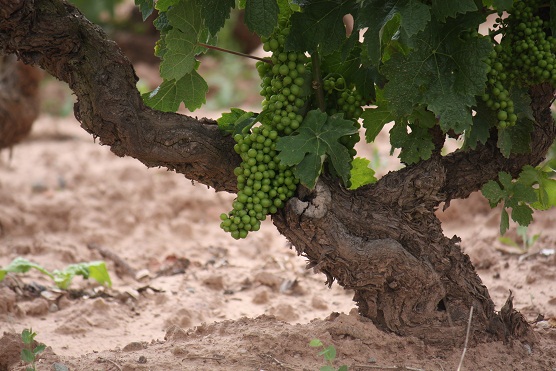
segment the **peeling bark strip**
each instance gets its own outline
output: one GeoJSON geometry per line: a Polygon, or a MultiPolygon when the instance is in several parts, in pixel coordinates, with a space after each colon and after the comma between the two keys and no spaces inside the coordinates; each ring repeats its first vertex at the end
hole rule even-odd
{"type": "MultiPolygon", "coordinates": [[[[532,153],[505,159],[497,149],[495,136],[474,151],[455,153],[445,157],[436,154],[430,159],[385,176],[378,183],[350,192],[331,179],[323,178],[313,193],[300,189],[297,196],[273,217],[274,225],[296,246],[297,252],[309,259],[309,266],[326,274],[328,285],[337,280],[340,285],[355,290],[355,299],[361,313],[386,330],[419,336],[429,343],[461,344],[465,334],[469,309],[473,306],[475,315],[472,324],[475,341],[505,339],[509,336],[529,337],[531,330],[521,315],[513,310],[510,297],[503,313],[496,313],[488,292],[477,275],[467,255],[463,254],[458,244],[459,238],[446,238],[433,211],[442,203],[455,198],[465,198],[503,170],[516,176],[524,164],[536,165],[543,159],[556,134],[549,108],[554,96],[554,89],[544,85],[531,89],[536,122],[532,136],[532,153]]],[[[239,157],[234,155],[232,138],[222,136],[213,121],[154,111],[144,106],[135,85],[137,79],[128,60],[100,29],[87,21],[75,8],[60,0],[0,0],[0,45],[5,53],[16,53],[26,63],[37,64],[61,80],[68,82],[78,98],[75,113],[83,128],[109,146],[116,155],[135,157],[148,166],[163,166],[220,190],[237,191],[232,169],[239,163],[239,157]]]]}

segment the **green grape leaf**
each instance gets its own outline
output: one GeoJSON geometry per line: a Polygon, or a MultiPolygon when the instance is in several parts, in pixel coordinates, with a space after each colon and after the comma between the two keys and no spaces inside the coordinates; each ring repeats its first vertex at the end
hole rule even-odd
{"type": "Polygon", "coordinates": [[[168,20],[167,13],[165,12],[160,12],[158,16],[154,21],[153,24],[157,30],[162,31],[161,38],[166,35],[164,34],[172,28],[168,20]]]}
{"type": "Polygon", "coordinates": [[[437,122],[435,115],[430,111],[426,109],[426,107],[421,105],[421,106],[416,107],[416,109],[409,115],[408,120],[411,124],[420,126],[420,127],[429,129],[434,127],[437,122]]]}
{"type": "Polygon", "coordinates": [[[532,215],[533,213],[533,209],[527,205],[521,204],[520,204],[513,207],[512,206],[512,211],[511,215],[512,219],[520,225],[522,226],[526,226],[530,224],[533,219],[532,215]]]}
{"type": "MultiPolygon", "coordinates": [[[[362,8],[356,19],[356,29],[368,28],[364,35],[365,43],[367,46],[370,59],[374,66],[378,66],[381,57],[381,50],[384,50],[384,42],[390,43],[390,40],[386,40],[382,35],[387,29],[387,24],[394,19],[397,15],[401,16],[399,23],[399,30],[403,40],[398,40],[399,43],[407,44],[411,38],[419,32],[424,30],[427,24],[431,19],[429,6],[418,0],[370,0],[362,3],[362,8]]],[[[396,22],[390,25],[390,27],[394,26],[396,22]]],[[[404,49],[402,45],[397,46],[404,49]]]]}
{"type": "Polygon", "coordinates": [[[536,187],[534,190],[537,196],[537,200],[530,205],[537,210],[545,210],[556,205],[556,180],[550,178],[551,175],[554,175],[554,171],[545,171],[541,168],[536,168],[526,164],[523,168],[517,181],[527,187],[536,187]]]}
{"type": "Polygon", "coordinates": [[[399,157],[402,162],[408,165],[419,162],[421,160],[425,160],[430,158],[434,149],[434,145],[431,134],[429,133],[428,129],[415,125],[408,125],[411,129],[411,133],[408,133],[407,128],[407,123],[403,122],[397,122],[390,131],[390,138],[392,147],[401,149],[399,157]]]}
{"type": "Polygon", "coordinates": [[[499,172],[499,183],[492,180],[488,182],[482,187],[481,191],[488,200],[491,207],[494,207],[503,200],[505,206],[503,208],[500,228],[501,234],[505,233],[509,227],[509,216],[506,209],[511,207],[512,211],[511,218],[522,226],[528,225],[532,220],[533,209],[528,204],[534,204],[539,198],[537,190],[531,187],[534,181],[539,179],[532,174],[531,167],[524,169],[522,180],[519,178],[513,182],[511,175],[505,172],[499,172]]]}
{"type": "Polygon", "coordinates": [[[490,136],[490,129],[493,123],[497,122],[496,113],[490,108],[479,98],[476,109],[476,115],[472,119],[473,124],[470,129],[466,130],[464,147],[467,148],[476,149],[478,142],[485,144],[490,136]]]}
{"type": "Polygon", "coordinates": [[[363,127],[366,129],[365,134],[366,142],[370,143],[374,141],[380,132],[387,123],[394,121],[394,117],[393,116],[388,109],[386,105],[382,104],[375,108],[369,108],[365,109],[361,116],[363,120],[363,127]]]}
{"type": "MultiPolygon", "coordinates": [[[[495,10],[500,11],[505,11],[510,10],[513,5],[514,0],[491,0],[492,5],[495,10]]],[[[552,2],[551,0],[551,4],[552,6],[552,2]]],[[[483,3],[485,2],[484,0],[483,3]]]]}
{"type": "Polygon", "coordinates": [[[396,53],[383,67],[382,71],[389,80],[385,87],[385,96],[389,103],[390,110],[398,117],[409,115],[417,104],[426,105],[430,111],[440,118],[440,125],[445,133],[452,129],[458,134],[470,128],[472,124],[471,108],[475,103],[475,96],[483,93],[487,69],[487,65],[476,61],[486,58],[492,50],[492,45],[486,37],[478,37],[464,41],[459,36],[461,32],[477,25],[480,18],[474,14],[469,16],[462,16],[445,24],[432,20],[424,31],[415,36],[415,49],[405,56],[396,53]]]}
{"type": "Polygon", "coordinates": [[[318,110],[311,110],[306,116],[299,129],[298,134],[279,138],[276,144],[276,149],[281,152],[277,155],[283,165],[295,166],[294,171],[296,175],[305,186],[312,189],[316,185],[316,180],[320,174],[324,160],[328,158],[333,168],[347,185],[350,175],[351,159],[348,149],[339,142],[340,137],[347,135],[355,134],[357,130],[352,121],[343,119],[341,115],[330,116],[318,110]]]}
{"type": "Polygon", "coordinates": [[[141,11],[143,21],[145,21],[152,13],[154,9],[154,0],[135,0],[135,5],[139,7],[140,13],[141,11]]]}
{"type": "Polygon", "coordinates": [[[530,146],[531,134],[534,129],[533,122],[527,119],[519,119],[516,125],[498,130],[498,138],[497,145],[504,157],[509,158],[510,154],[529,153],[531,149],[530,146]]]}
{"type": "Polygon", "coordinates": [[[143,99],[147,105],[154,109],[166,112],[176,112],[182,100],[189,111],[193,111],[205,103],[208,86],[204,79],[195,71],[193,71],[178,80],[163,81],[163,83],[153,91],[149,93],[143,94],[143,99]]]}
{"type": "Polygon", "coordinates": [[[206,33],[206,28],[203,27],[202,20],[200,13],[200,8],[191,3],[191,1],[182,1],[168,10],[167,14],[168,22],[174,27],[166,33],[165,40],[166,49],[163,60],[160,66],[160,75],[166,80],[178,80],[190,73],[196,67],[197,61],[195,56],[199,48],[197,44],[200,35],[206,33]]]}
{"type": "Polygon", "coordinates": [[[514,104],[514,108],[516,115],[517,113],[518,118],[532,120],[530,121],[535,121],[535,119],[531,105],[531,98],[526,89],[516,88],[515,87],[510,90],[510,97],[514,104]]]}
{"type": "Polygon", "coordinates": [[[457,14],[462,14],[467,12],[478,11],[474,0],[460,0],[456,1],[436,0],[432,0],[432,12],[437,19],[443,22],[445,21],[447,17],[451,17],[455,18],[457,14]]]}
{"type": "Polygon", "coordinates": [[[190,33],[185,33],[177,29],[171,29],[167,34],[165,38],[166,48],[166,52],[160,67],[160,75],[166,80],[170,80],[179,79],[193,70],[197,62],[195,55],[196,42],[197,42],[196,34],[190,33]]]}
{"type": "Polygon", "coordinates": [[[252,112],[247,112],[241,109],[237,108],[231,108],[231,111],[228,113],[223,113],[221,117],[217,120],[218,128],[225,132],[233,135],[239,132],[240,133],[242,132],[244,127],[243,125],[247,123],[249,119],[253,118],[256,115],[252,112]]]}
{"type": "Polygon", "coordinates": [[[398,53],[407,54],[410,48],[402,42],[399,34],[399,30],[401,23],[401,17],[399,13],[396,13],[384,26],[381,30],[380,40],[381,46],[381,61],[384,63],[388,61],[394,54],[398,53]]]}
{"type": "Polygon", "coordinates": [[[213,36],[224,26],[225,22],[230,16],[231,9],[235,7],[235,0],[200,0],[201,10],[201,16],[203,17],[205,25],[213,36]]]}
{"type": "Polygon", "coordinates": [[[496,181],[490,180],[482,187],[481,191],[483,195],[489,202],[491,208],[493,208],[506,196],[506,192],[502,189],[496,181]]]}
{"type": "Polygon", "coordinates": [[[354,190],[368,184],[376,183],[375,171],[369,167],[370,163],[370,160],[359,157],[355,157],[352,162],[352,166],[350,174],[350,180],[351,186],[347,189],[354,190]]]}
{"type": "Polygon", "coordinates": [[[246,0],[245,17],[245,23],[250,30],[261,36],[269,36],[272,32],[277,24],[278,20],[279,8],[278,4],[276,0],[246,0]]]}
{"type": "Polygon", "coordinates": [[[180,0],[157,0],[155,4],[155,8],[158,10],[162,12],[164,12],[168,11],[169,8],[179,3],[180,0]]]}
{"type": "MultiPolygon", "coordinates": [[[[345,57],[342,49],[337,50],[323,58],[321,64],[322,70],[332,74],[336,73],[341,75],[348,80],[351,80],[361,65],[360,54],[360,48],[354,47],[345,57]]],[[[346,41],[350,39],[346,39],[346,41]]]]}
{"type": "Polygon", "coordinates": [[[354,77],[354,81],[356,86],[356,90],[360,92],[364,99],[376,100],[375,81],[375,77],[378,73],[376,69],[362,65],[356,72],[354,77]]]}
{"type": "Polygon", "coordinates": [[[356,14],[355,0],[315,0],[305,4],[299,4],[302,8],[302,12],[296,12],[291,17],[291,30],[286,43],[287,50],[315,52],[319,47],[322,55],[327,55],[339,49],[346,38],[346,32],[342,17],[346,14],[356,14]]]}

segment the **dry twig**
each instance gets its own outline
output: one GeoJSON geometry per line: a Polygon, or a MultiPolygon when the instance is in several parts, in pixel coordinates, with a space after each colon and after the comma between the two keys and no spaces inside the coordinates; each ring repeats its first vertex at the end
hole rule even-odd
{"type": "Polygon", "coordinates": [[[465,340],[464,344],[464,348],[462,352],[462,354],[459,365],[458,366],[457,371],[461,371],[461,368],[463,363],[467,348],[469,337],[472,319],[473,313],[473,306],[471,306],[470,311],[465,340]]]}

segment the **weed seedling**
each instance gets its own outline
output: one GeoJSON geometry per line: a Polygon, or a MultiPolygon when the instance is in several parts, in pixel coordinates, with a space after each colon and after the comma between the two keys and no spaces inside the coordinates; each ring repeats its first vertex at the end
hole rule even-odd
{"type": "Polygon", "coordinates": [[[521,246],[513,239],[509,237],[504,237],[506,236],[499,237],[499,241],[504,244],[510,246],[514,247],[518,249],[523,253],[528,252],[530,248],[534,245],[540,236],[540,234],[528,235],[528,226],[517,226],[517,234],[522,240],[521,246]]]}
{"type": "Polygon", "coordinates": [[[322,349],[318,354],[319,356],[323,356],[327,364],[321,367],[319,371],[348,371],[348,366],[344,365],[340,366],[337,370],[334,366],[334,362],[336,358],[336,348],[332,345],[325,347],[321,340],[317,339],[312,339],[309,344],[312,347],[320,348],[322,349]]]}
{"type": "Polygon", "coordinates": [[[111,287],[111,280],[105,264],[103,261],[87,262],[69,265],[62,270],[55,270],[51,272],[37,264],[20,257],[16,257],[9,265],[4,268],[0,268],[0,281],[2,281],[8,273],[25,273],[32,269],[37,270],[52,279],[58,288],[65,290],[68,288],[71,283],[73,278],[78,275],[86,279],[91,278],[97,281],[99,284],[111,287]]]}
{"type": "Polygon", "coordinates": [[[26,371],[35,371],[35,365],[38,354],[39,354],[45,350],[46,346],[45,344],[40,343],[35,347],[33,347],[34,339],[37,334],[30,329],[23,329],[21,336],[22,340],[26,347],[21,351],[21,360],[29,365],[26,367],[26,371]]]}

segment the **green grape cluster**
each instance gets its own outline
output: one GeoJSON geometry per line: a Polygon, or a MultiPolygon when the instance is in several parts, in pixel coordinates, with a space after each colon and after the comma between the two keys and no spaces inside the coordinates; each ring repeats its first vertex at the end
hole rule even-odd
{"type": "Polygon", "coordinates": [[[238,191],[237,196],[232,205],[233,209],[227,214],[221,214],[221,228],[225,231],[231,233],[232,237],[237,239],[246,237],[249,231],[257,231],[260,227],[260,222],[266,220],[266,215],[275,213],[284,203],[288,199],[292,197],[299,181],[293,175],[292,171],[287,166],[280,164],[275,148],[278,132],[268,125],[264,124],[253,128],[251,133],[245,134],[236,134],[233,139],[237,142],[233,149],[242,157],[242,164],[233,170],[237,178],[238,191]]]}
{"type": "Polygon", "coordinates": [[[550,29],[549,21],[544,21],[535,13],[542,3],[537,0],[515,1],[511,16],[504,20],[500,20],[501,24],[508,30],[500,44],[503,48],[502,59],[504,63],[512,66],[508,78],[517,80],[524,85],[531,85],[546,82],[556,85],[556,39],[546,34],[546,30],[550,29]]]}
{"type": "Polygon", "coordinates": [[[227,214],[221,214],[221,228],[232,235],[234,239],[245,238],[249,232],[259,230],[261,222],[265,220],[267,215],[275,213],[293,196],[299,182],[290,167],[280,164],[276,150],[276,141],[280,136],[289,135],[299,127],[303,119],[302,110],[305,104],[303,89],[309,59],[302,53],[285,53],[284,48],[285,39],[289,32],[287,25],[282,21],[270,38],[263,38],[265,50],[272,52],[271,63],[258,62],[256,66],[262,80],[261,89],[263,113],[260,125],[252,128],[251,132],[234,135],[235,144],[234,149],[241,157],[242,163],[233,171],[237,178],[238,194],[232,205],[233,209],[227,214]]]}
{"type": "Polygon", "coordinates": [[[510,96],[510,91],[504,87],[509,85],[507,81],[508,77],[504,66],[498,58],[503,49],[500,45],[496,45],[489,58],[485,61],[487,68],[488,79],[485,94],[483,94],[482,99],[486,104],[490,108],[496,112],[498,122],[496,126],[502,129],[515,125],[517,121],[517,116],[514,112],[514,103],[510,96]]]}
{"type": "MultiPolygon", "coordinates": [[[[328,75],[323,80],[323,90],[326,92],[325,96],[328,114],[342,113],[344,118],[352,120],[355,126],[359,129],[360,125],[358,121],[363,112],[363,107],[366,103],[361,95],[353,84],[348,87],[345,80],[342,76],[328,75]]],[[[352,157],[356,155],[355,145],[360,139],[358,133],[340,138],[340,143],[347,147],[352,157]]]]}
{"type": "Polygon", "coordinates": [[[289,135],[299,127],[303,119],[302,110],[307,102],[304,98],[305,92],[306,75],[308,71],[308,65],[309,59],[304,53],[286,52],[284,48],[285,40],[291,29],[284,22],[280,22],[276,33],[269,38],[262,38],[264,50],[272,52],[271,63],[257,62],[257,70],[262,80],[260,93],[264,98],[262,104],[263,110],[270,114],[269,124],[282,135],[289,135]]]}
{"type": "Polygon", "coordinates": [[[487,105],[496,112],[499,128],[504,128],[515,125],[517,121],[517,116],[514,111],[514,104],[510,97],[510,91],[513,86],[525,87],[546,82],[556,86],[556,38],[546,34],[549,24],[535,14],[541,4],[538,0],[515,1],[509,16],[505,19],[499,18],[496,21],[499,27],[495,32],[503,34],[500,44],[496,45],[490,57],[485,61],[488,67],[488,78],[486,91],[482,98],[487,105]]]}

